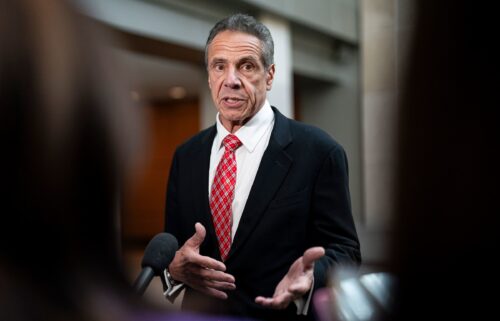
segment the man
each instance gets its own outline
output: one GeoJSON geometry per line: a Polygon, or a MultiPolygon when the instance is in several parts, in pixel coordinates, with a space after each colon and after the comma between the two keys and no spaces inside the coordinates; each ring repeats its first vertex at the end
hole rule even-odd
{"type": "Polygon", "coordinates": [[[217,23],[211,31],[206,46],[206,61],[208,72],[208,82],[217,112],[216,125],[201,132],[179,147],[175,154],[169,178],[166,206],[166,231],[175,235],[182,245],[169,267],[169,283],[186,285],[183,308],[226,314],[241,315],[263,320],[297,320],[313,318],[309,303],[314,289],[325,286],[329,269],[339,264],[359,264],[361,259],[358,240],[351,213],[347,171],[347,160],[342,147],[321,130],[286,118],[266,100],[266,92],[271,89],[275,71],[273,60],[273,43],[269,30],[249,15],[236,14],[217,23]]]}

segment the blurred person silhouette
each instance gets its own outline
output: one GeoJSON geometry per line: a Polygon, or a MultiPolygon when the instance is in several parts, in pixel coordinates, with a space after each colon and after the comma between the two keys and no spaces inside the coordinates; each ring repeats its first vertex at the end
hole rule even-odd
{"type": "Polygon", "coordinates": [[[181,247],[169,267],[169,293],[173,298],[181,285],[186,288],[182,304],[184,309],[208,311],[212,313],[248,316],[265,320],[310,320],[315,317],[309,308],[310,297],[316,288],[325,286],[327,271],[341,265],[358,266],[361,260],[359,243],[352,215],[349,191],[347,157],[342,146],[321,129],[286,118],[267,99],[267,91],[271,90],[275,72],[273,39],[268,28],[253,17],[243,14],[233,14],[217,22],[209,33],[205,49],[205,55],[209,86],[214,104],[218,112],[213,126],[199,133],[177,148],[172,164],[167,191],[165,229],[178,238],[181,247]]]}
{"type": "Polygon", "coordinates": [[[124,89],[116,80],[121,78],[111,66],[101,39],[97,39],[89,20],[62,1],[50,0],[0,0],[0,145],[3,151],[0,163],[2,181],[0,194],[3,213],[0,228],[0,320],[18,321],[57,320],[213,320],[200,316],[168,313],[141,300],[133,291],[123,271],[119,248],[118,207],[121,182],[126,170],[131,168],[141,137],[139,115],[128,103],[124,89]]]}
{"type": "MultiPolygon", "coordinates": [[[[377,306],[370,303],[358,308],[364,317],[352,313],[347,316],[342,310],[351,302],[364,293],[370,299],[369,293],[361,286],[339,298],[333,294],[332,313],[323,320],[365,321],[376,320],[488,320],[497,318],[498,262],[495,256],[498,252],[498,167],[500,163],[497,154],[498,139],[495,133],[499,122],[494,112],[497,97],[496,82],[490,80],[489,72],[496,59],[491,54],[494,38],[487,38],[494,22],[480,4],[450,1],[414,1],[416,22],[407,65],[401,88],[399,127],[398,162],[396,192],[396,213],[388,271],[394,280],[380,286],[379,290],[390,291],[391,306],[377,306]]],[[[343,293],[337,282],[336,293],[343,293]]],[[[359,279],[351,283],[360,285],[359,279]]]]}
{"type": "Polygon", "coordinates": [[[13,1],[1,0],[0,5],[0,110],[1,132],[0,138],[3,154],[0,160],[3,180],[1,187],[3,219],[0,229],[0,320],[85,320],[104,316],[105,312],[90,307],[109,304],[110,312],[113,305],[106,297],[106,292],[127,293],[129,287],[122,271],[118,243],[118,185],[126,165],[123,161],[133,152],[135,135],[128,132],[134,130],[128,104],[111,94],[115,88],[102,51],[83,17],[60,1],[13,1]],[[104,315],[92,315],[96,311],[104,315]]]}
{"type": "Polygon", "coordinates": [[[415,1],[417,21],[407,72],[402,88],[400,125],[399,162],[397,177],[395,236],[393,242],[392,264],[397,280],[394,320],[420,320],[428,318],[443,320],[465,319],[474,320],[488,320],[497,313],[495,304],[498,264],[493,262],[498,251],[498,234],[495,213],[499,213],[496,197],[499,162],[495,152],[498,140],[494,132],[498,119],[493,113],[495,101],[496,84],[490,80],[489,71],[496,57],[491,56],[489,45],[494,39],[483,38],[493,27],[491,22],[495,21],[481,5],[449,0],[445,1],[415,1]]]}

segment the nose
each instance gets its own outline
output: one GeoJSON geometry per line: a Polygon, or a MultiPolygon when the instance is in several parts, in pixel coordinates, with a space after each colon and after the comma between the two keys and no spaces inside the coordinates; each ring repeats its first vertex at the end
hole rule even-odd
{"type": "Polygon", "coordinates": [[[226,71],[224,86],[233,89],[238,89],[241,87],[241,83],[238,72],[237,72],[236,68],[227,68],[227,73],[226,71]]]}

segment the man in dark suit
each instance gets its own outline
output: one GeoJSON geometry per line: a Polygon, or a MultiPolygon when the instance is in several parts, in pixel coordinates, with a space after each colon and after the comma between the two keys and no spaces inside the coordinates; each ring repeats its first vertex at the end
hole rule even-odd
{"type": "Polygon", "coordinates": [[[167,294],[174,296],[179,287],[186,287],[183,304],[185,308],[224,314],[240,315],[265,320],[300,320],[314,318],[309,303],[314,289],[325,286],[330,269],[340,264],[358,265],[361,261],[359,244],[351,212],[346,157],[342,147],[321,130],[286,118],[266,100],[266,92],[271,89],[275,71],[273,60],[273,42],[269,30],[250,16],[238,14],[219,21],[211,31],[206,46],[206,61],[212,98],[218,111],[216,125],[199,133],[178,148],[175,154],[169,178],[166,205],[166,231],[175,235],[182,246],[169,266],[166,279],[169,286],[167,294]]]}

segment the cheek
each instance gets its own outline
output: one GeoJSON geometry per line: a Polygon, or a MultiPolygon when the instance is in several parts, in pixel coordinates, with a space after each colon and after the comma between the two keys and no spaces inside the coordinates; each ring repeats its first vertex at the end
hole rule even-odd
{"type": "Polygon", "coordinates": [[[267,90],[267,85],[264,80],[259,80],[252,83],[252,92],[253,100],[259,100],[263,99],[266,94],[267,90]]]}
{"type": "Polygon", "coordinates": [[[220,81],[217,80],[219,79],[215,79],[211,78],[209,82],[209,88],[213,97],[217,97],[220,90],[220,81]]]}
{"type": "Polygon", "coordinates": [[[248,80],[243,81],[243,86],[245,91],[252,101],[254,101],[259,91],[258,82],[250,80],[246,79],[248,80]]]}
{"type": "Polygon", "coordinates": [[[209,84],[209,85],[212,89],[217,87],[219,82],[220,82],[221,77],[219,77],[215,74],[209,74],[208,80],[209,84]]]}

